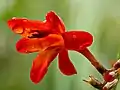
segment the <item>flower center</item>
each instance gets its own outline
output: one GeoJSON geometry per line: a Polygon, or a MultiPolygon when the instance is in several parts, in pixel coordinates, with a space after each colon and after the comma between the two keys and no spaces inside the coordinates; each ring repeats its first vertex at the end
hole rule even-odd
{"type": "Polygon", "coordinates": [[[27,37],[30,38],[42,38],[48,36],[49,32],[44,31],[34,30],[35,31],[31,31],[29,36],[27,37]]]}

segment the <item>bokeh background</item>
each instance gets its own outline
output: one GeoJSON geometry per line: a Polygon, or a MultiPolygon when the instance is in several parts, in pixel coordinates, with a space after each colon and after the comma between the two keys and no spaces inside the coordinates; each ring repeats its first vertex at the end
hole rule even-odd
{"type": "MultiPolygon", "coordinates": [[[[94,37],[94,42],[90,49],[92,52],[101,63],[108,68],[112,67],[111,66],[111,62],[117,60],[118,56],[117,56],[120,52],[120,0],[0,0],[0,90],[89,90],[95,90],[95,89],[81,80],[88,78],[89,75],[93,75],[102,80],[101,76],[97,72],[94,68],[88,61],[88,60],[78,53],[70,51],[69,54],[72,61],[77,69],[78,74],[73,76],[66,76],[60,73],[57,64],[57,59],[51,64],[48,72],[44,79],[38,84],[36,85],[31,82],[29,78],[29,72],[31,65],[32,61],[36,56],[36,54],[30,54],[26,55],[18,53],[15,49],[15,45],[16,41],[21,37],[18,36],[13,34],[7,25],[7,20],[13,17],[24,17],[32,19],[43,20],[45,19],[45,15],[48,11],[53,10],[62,18],[66,26],[67,31],[68,30],[84,30],[90,32],[94,37]]],[[[119,90],[120,88],[120,84],[117,85],[117,90],[119,90]]]]}

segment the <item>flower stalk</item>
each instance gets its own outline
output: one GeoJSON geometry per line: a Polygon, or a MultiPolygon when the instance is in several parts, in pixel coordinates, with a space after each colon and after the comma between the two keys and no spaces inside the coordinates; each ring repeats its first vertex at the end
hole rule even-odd
{"type": "Polygon", "coordinates": [[[99,73],[103,75],[107,70],[104,66],[97,61],[97,60],[89,50],[89,49],[86,48],[80,51],[79,52],[83,54],[91,63],[97,70],[99,73]]]}
{"type": "Polygon", "coordinates": [[[98,89],[99,90],[109,90],[113,89],[116,90],[113,88],[115,88],[119,80],[119,76],[120,72],[119,74],[120,68],[120,60],[119,60],[115,63],[111,69],[107,69],[101,64],[99,62],[89,50],[90,49],[85,48],[85,49],[78,51],[81,53],[86,57],[97,70],[103,77],[103,81],[101,82],[98,80],[93,76],[89,76],[89,79],[87,80],[82,80],[89,84],[93,86],[93,87],[98,89]]]}

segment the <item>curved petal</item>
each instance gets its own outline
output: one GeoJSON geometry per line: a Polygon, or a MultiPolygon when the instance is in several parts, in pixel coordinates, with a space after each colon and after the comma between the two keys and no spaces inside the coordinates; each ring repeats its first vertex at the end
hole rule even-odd
{"type": "Polygon", "coordinates": [[[93,38],[91,34],[87,32],[81,31],[68,31],[70,32],[66,32],[62,34],[64,40],[65,46],[66,48],[70,50],[74,50],[79,51],[77,50],[82,50],[87,47],[91,45],[93,41],[93,38]]]}
{"type": "Polygon", "coordinates": [[[53,60],[56,56],[58,53],[60,49],[56,47],[52,47],[54,48],[49,48],[46,50],[40,53],[33,62],[31,70],[30,75],[31,80],[35,83],[37,83],[42,80],[45,75],[47,71],[48,67],[53,60]]]}
{"type": "Polygon", "coordinates": [[[53,11],[51,11],[47,13],[46,16],[46,20],[42,21],[35,20],[31,20],[26,18],[17,18],[15,17],[9,20],[8,21],[8,25],[13,31],[15,33],[22,35],[24,37],[30,36],[29,35],[30,33],[37,30],[37,31],[41,32],[50,33],[61,33],[65,32],[65,29],[64,24],[60,18],[60,17],[56,15],[53,11]]]}
{"type": "Polygon", "coordinates": [[[55,12],[51,11],[47,13],[46,16],[46,20],[52,24],[52,29],[55,33],[57,30],[57,33],[61,33],[65,32],[65,27],[63,21],[61,19],[55,12]]]}
{"type": "Polygon", "coordinates": [[[58,47],[63,47],[64,43],[64,41],[61,35],[51,34],[43,38],[23,38],[19,40],[16,44],[16,48],[18,52],[23,53],[30,53],[40,51],[42,51],[49,47],[57,46],[58,47]]]}
{"type": "Polygon", "coordinates": [[[50,23],[48,23],[45,21],[30,20],[26,18],[14,18],[16,17],[13,18],[9,20],[8,21],[8,25],[13,31],[14,32],[18,34],[20,34],[25,37],[27,37],[29,34],[30,33],[37,30],[41,32],[48,32],[46,33],[50,32],[51,27],[50,23]]]}
{"type": "Polygon", "coordinates": [[[16,44],[16,48],[18,52],[23,53],[27,53],[38,52],[41,48],[39,44],[39,43],[38,39],[31,39],[27,38],[23,38],[19,40],[16,44]]]}
{"type": "Polygon", "coordinates": [[[63,74],[68,75],[78,74],[77,73],[77,72],[75,68],[71,62],[68,55],[68,51],[65,49],[63,49],[59,54],[59,68],[63,74]]]}

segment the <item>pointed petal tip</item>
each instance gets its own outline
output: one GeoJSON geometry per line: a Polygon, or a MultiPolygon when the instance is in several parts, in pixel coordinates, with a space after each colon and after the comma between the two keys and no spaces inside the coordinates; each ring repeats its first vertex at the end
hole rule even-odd
{"type": "Polygon", "coordinates": [[[41,73],[43,74],[39,74],[39,71],[35,71],[31,70],[30,74],[30,78],[31,80],[34,84],[38,84],[43,78],[47,72],[47,70],[43,70],[45,71],[41,73]]]}
{"type": "Polygon", "coordinates": [[[30,81],[31,79],[32,83],[37,84],[40,82],[38,81],[33,80],[30,76],[30,81]]]}
{"type": "Polygon", "coordinates": [[[48,14],[57,14],[52,10],[48,12],[46,13],[48,14]]]}
{"type": "Polygon", "coordinates": [[[76,68],[72,69],[67,72],[65,71],[66,72],[62,71],[63,74],[69,76],[76,75],[77,73],[76,69],[74,69],[76,68]]]}
{"type": "Polygon", "coordinates": [[[71,73],[64,73],[64,75],[70,76],[78,74],[77,73],[77,71],[75,70],[72,71],[71,69],[71,73]]]}
{"type": "Polygon", "coordinates": [[[54,32],[61,33],[65,32],[65,27],[63,22],[61,18],[53,11],[49,11],[46,15],[46,19],[50,24],[51,22],[51,24],[54,28],[53,27],[54,32]]]}

